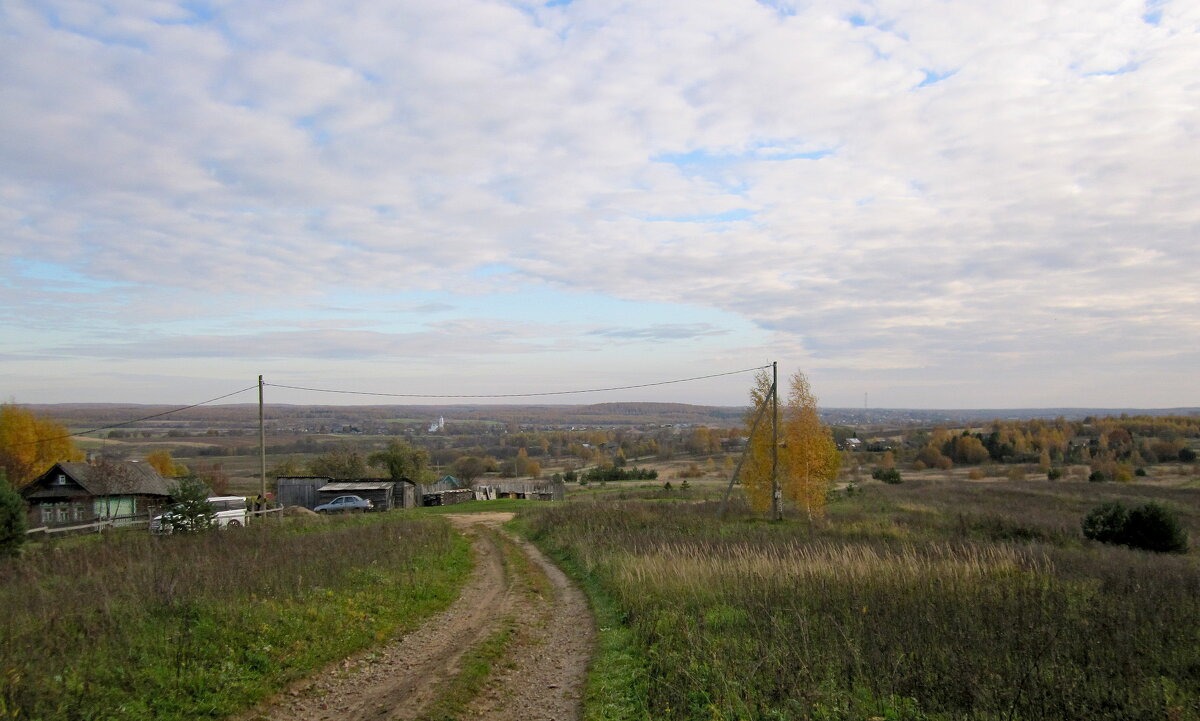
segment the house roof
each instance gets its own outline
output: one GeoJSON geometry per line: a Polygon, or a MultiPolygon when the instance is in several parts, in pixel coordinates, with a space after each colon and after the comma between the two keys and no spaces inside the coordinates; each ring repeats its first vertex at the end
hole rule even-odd
{"type": "Polygon", "coordinates": [[[327,484],[319,488],[318,491],[323,492],[359,491],[384,490],[395,486],[395,481],[348,481],[346,482],[335,482],[327,484]]]}
{"type": "Polygon", "coordinates": [[[171,496],[175,485],[165,479],[148,463],[140,462],[119,461],[106,464],[108,468],[113,469],[115,480],[109,485],[103,466],[81,462],[59,462],[25,487],[23,491],[32,491],[43,486],[46,479],[61,472],[90,494],[95,496],[112,495],[146,495],[171,496]]]}

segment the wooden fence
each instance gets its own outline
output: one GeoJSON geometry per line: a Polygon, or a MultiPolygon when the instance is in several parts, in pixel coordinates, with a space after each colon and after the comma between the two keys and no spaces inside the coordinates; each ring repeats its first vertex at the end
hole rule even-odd
{"type": "MultiPolygon", "coordinates": [[[[25,534],[29,535],[41,533],[48,537],[57,534],[74,532],[79,533],[102,532],[109,529],[118,527],[125,528],[143,526],[148,527],[154,515],[148,514],[140,514],[131,516],[116,516],[86,524],[82,524],[66,526],[44,526],[28,529],[25,534]]],[[[247,510],[247,516],[266,516],[270,514],[278,514],[284,511],[283,507],[279,507],[255,511],[247,510]]]]}

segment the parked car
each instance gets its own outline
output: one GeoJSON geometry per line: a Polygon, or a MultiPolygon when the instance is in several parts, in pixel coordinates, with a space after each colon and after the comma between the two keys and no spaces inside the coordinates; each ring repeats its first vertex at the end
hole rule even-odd
{"type": "MultiPolygon", "coordinates": [[[[214,526],[223,529],[230,528],[235,529],[243,527],[249,523],[250,516],[248,512],[246,498],[237,496],[218,496],[207,498],[208,503],[212,506],[214,513],[214,526]]],[[[150,530],[154,533],[172,533],[172,516],[171,511],[164,513],[151,519],[150,530]]]]}
{"type": "Polygon", "coordinates": [[[340,496],[328,503],[319,505],[314,508],[317,513],[364,512],[369,511],[373,509],[373,504],[370,500],[364,499],[356,495],[347,495],[345,496],[340,496]]]}

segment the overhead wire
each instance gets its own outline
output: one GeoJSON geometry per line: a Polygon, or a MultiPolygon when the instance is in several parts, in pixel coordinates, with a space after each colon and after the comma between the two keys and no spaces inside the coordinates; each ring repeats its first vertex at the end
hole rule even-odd
{"type": "MultiPolygon", "coordinates": [[[[311,392],[381,397],[440,399],[471,399],[545,397],[628,390],[683,383],[739,374],[766,369],[772,367],[767,365],[692,377],[621,386],[568,390],[519,393],[465,394],[439,394],[395,393],[318,388],[269,383],[261,384],[270,387],[311,392]]],[[[36,444],[125,427],[144,421],[162,417],[212,403],[258,388],[257,384],[186,406],[117,423],[58,436],[13,444],[19,446],[36,444]]]]}
{"type": "Polygon", "coordinates": [[[557,396],[637,389],[695,381],[740,374],[770,368],[770,365],[762,366],[693,377],[622,386],[571,390],[518,393],[463,394],[441,394],[395,393],[318,388],[269,383],[263,385],[277,388],[313,392],[382,397],[440,399],[450,398],[461,399],[515,398],[557,396]]]}

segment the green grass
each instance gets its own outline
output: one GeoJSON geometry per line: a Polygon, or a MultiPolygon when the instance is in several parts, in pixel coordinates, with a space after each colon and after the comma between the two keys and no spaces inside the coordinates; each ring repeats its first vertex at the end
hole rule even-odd
{"type": "MultiPolygon", "coordinates": [[[[601,620],[601,650],[590,672],[587,713],[589,719],[1061,719],[1200,719],[1200,565],[1196,556],[1169,557],[1089,544],[1078,537],[1078,512],[1104,495],[1133,490],[1047,484],[1000,484],[988,490],[944,484],[876,489],[832,504],[828,520],[813,525],[795,518],[779,523],[764,522],[739,509],[726,524],[715,522],[715,504],[571,503],[522,514],[526,531],[583,583],[601,620]]],[[[1183,492],[1170,496],[1190,522],[1200,505],[1183,492]]]]}
{"type": "Polygon", "coordinates": [[[3,563],[0,608],[0,717],[51,719],[176,719],[221,718],[246,708],[323,665],[386,640],[450,604],[472,566],[467,541],[436,519],[407,519],[381,514],[318,524],[262,524],[240,531],[162,538],[130,534],[69,548],[45,550],[3,563]]]}

